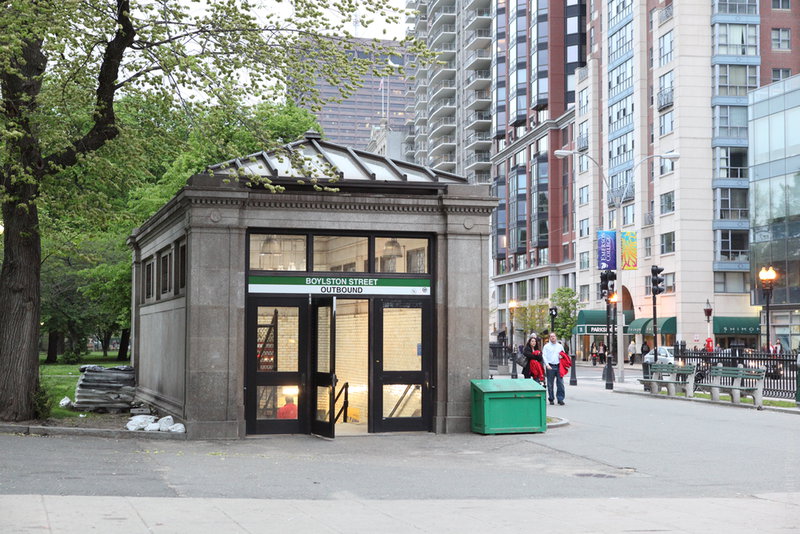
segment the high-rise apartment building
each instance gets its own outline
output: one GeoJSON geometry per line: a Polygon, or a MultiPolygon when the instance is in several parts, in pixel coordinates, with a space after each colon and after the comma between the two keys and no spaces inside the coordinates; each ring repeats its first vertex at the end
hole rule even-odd
{"type": "MultiPolygon", "coordinates": [[[[340,101],[339,89],[320,79],[318,89],[322,98],[326,103],[316,115],[327,140],[357,149],[366,150],[373,128],[385,128],[391,131],[404,132],[409,115],[407,109],[409,101],[408,90],[412,85],[406,75],[393,75],[385,77],[379,77],[368,73],[363,78],[361,86],[349,98],[340,101]]],[[[413,63],[413,56],[398,50],[398,54],[374,59],[378,62],[390,62],[395,65],[405,66],[413,63]]],[[[383,46],[397,46],[395,41],[383,41],[383,46]]]]}
{"type": "Polygon", "coordinates": [[[501,330],[509,321],[508,304],[512,299],[521,303],[548,301],[555,289],[563,286],[575,288],[575,256],[574,191],[571,174],[562,171],[554,152],[571,144],[575,101],[576,69],[584,64],[586,50],[585,23],[586,5],[584,0],[550,1],[538,0],[494,0],[494,34],[492,75],[492,134],[495,139],[492,172],[493,193],[501,200],[493,218],[493,254],[496,314],[493,327],[501,330]]]}
{"type": "Polygon", "coordinates": [[[414,162],[465,176],[472,183],[488,183],[490,178],[491,118],[490,83],[491,51],[491,0],[408,0],[407,7],[417,12],[409,18],[410,27],[408,31],[425,42],[430,49],[438,53],[437,63],[417,69],[414,85],[409,95],[413,94],[415,102],[406,109],[415,116],[407,122],[405,146],[407,160],[413,155],[414,162]]]}
{"type": "Polygon", "coordinates": [[[749,204],[747,91],[799,71],[798,0],[713,0],[686,2],[659,2],[655,0],[595,0],[588,5],[588,66],[578,75],[575,149],[583,153],[573,160],[577,194],[577,284],[580,298],[587,307],[602,309],[597,261],[597,229],[613,229],[619,216],[623,231],[635,232],[638,268],[622,271],[617,284],[623,308],[636,314],[628,332],[652,340],[652,300],[650,292],[650,267],[655,264],[665,268],[666,293],[658,297],[659,344],[685,340],[689,346],[701,343],[709,331],[724,347],[737,340],[755,346],[758,329],[757,311],[750,303],[751,281],[749,227],[749,204]],[[703,311],[707,302],[713,307],[713,322],[707,322],[703,311]],[[678,161],[664,159],[658,155],[678,153],[678,161]]]}

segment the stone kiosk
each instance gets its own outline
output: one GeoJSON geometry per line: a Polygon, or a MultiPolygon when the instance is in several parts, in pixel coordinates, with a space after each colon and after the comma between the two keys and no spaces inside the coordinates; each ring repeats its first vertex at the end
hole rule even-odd
{"type": "Polygon", "coordinates": [[[470,380],[483,378],[488,366],[488,273],[490,214],[496,203],[485,185],[470,185],[458,176],[329,143],[311,131],[304,139],[269,153],[263,152],[211,167],[196,177],[128,239],[133,251],[133,359],[137,375],[137,398],[185,422],[190,439],[235,438],[257,433],[311,433],[324,435],[411,430],[458,432],[470,429],[470,380]],[[334,192],[313,183],[312,177],[338,175],[334,192]],[[264,178],[286,190],[275,194],[263,186],[264,178]]]}

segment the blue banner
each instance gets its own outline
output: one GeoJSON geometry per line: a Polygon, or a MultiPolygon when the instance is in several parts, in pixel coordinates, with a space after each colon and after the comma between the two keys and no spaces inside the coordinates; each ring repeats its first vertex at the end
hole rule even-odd
{"type": "Polygon", "coordinates": [[[615,231],[598,231],[598,266],[599,270],[616,270],[616,244],[615,231]]]}

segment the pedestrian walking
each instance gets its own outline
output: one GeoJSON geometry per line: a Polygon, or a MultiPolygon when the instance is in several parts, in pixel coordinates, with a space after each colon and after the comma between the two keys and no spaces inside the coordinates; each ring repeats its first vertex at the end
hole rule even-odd
{"type": "Polygon", "coordinates": [[[636,344],[635,343],[632,339],[628,347],[628,360],[630,364],[630,365],[634,365],[636,348],[636,344]]]}
{"type": "Polygon", "coordinates": [[[598,357],[600,361],[601,364],[605,364],[606,359],[607,347],[605,343],[601,341],[598,347],[598,357]]]}
{"type": "Polygon", "coordinates": [[[597,365],[598,356],[598,352],[597,343],[593,341],[590,347],[590,351],[591,359],[593,366],[597,365]]]}
{"type": "Polygon", "coordinates": [[[641,346],[642,361],[644,362],[645,355],[651,351],[649,344],[645,341],[644,340],[641,346]]]}
{"type": "Polygon", "coordinates": [[[523,354],[527,360],[527,364],[522,372],[526,378],[531,378],[541,384],[545,382],[545,368],[542,355],[539,338],[533,333],[529,338],[523,350],[523,354]]]}
{"type": "Polygon", "coordinates": [[[542,350],[542,357],[546,367],[547,390],[549,403],[553,405],[555,399],[560,406],[565,404],[565,390],[560,363],[562,356],[566,356],[563,345],[558,342],[556,334],[552,331],[549,336],[549,342],[545,344],[542,350]]]}

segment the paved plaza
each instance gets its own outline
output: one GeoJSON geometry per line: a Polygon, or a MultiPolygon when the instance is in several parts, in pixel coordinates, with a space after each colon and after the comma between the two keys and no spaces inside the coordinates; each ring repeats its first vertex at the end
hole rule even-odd
{"type": "Polygon", "coordinates": [[[534,530],[569,532],[800,532],[800,417],[798,413],[751,409],[638,395],[631,373],[613,392],[605,390],[597,369],[579,367],[579,386],[567,387],[567,406],[548,407],[549,414],[567,419],[570,424],[539,434],[500,435],[403,433],[322,439],[306,436],[273,436],[234,441],[187,441],[0,434],[0,532],[115,533],[221,532],[520,532],[534,530]]]}

